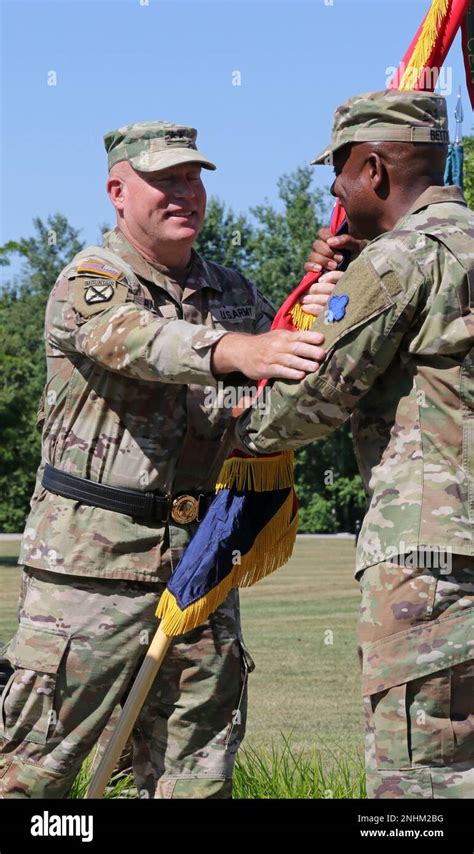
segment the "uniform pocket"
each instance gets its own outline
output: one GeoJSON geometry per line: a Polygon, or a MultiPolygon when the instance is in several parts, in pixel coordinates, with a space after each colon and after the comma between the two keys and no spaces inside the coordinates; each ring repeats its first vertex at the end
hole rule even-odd
{"type": "Polygon", "coordinates": [[[377,769],[396,770],[411,768],[411,762],[408,739],[407,702],[407,684],[401,684],[370,696],[370,701],[372,717],[372,725],[375,741],[375,756],[377,769]]]}
{"type": "Polygon", "coordinates": [[[453,762],[455,742],[451,713],[451,670],[447,670],[389,688],[370,696],[371,715],[370,728],[374,741],[376,769],[397,771],[420,767],[442,767],[453,762]]]}
{"type": "Polygon", "coordinates": [[[400,558],[401,562],[385,561],[368,568],[364,572],[359,581],[361,593],[358,627],[359,645],[363,647],[383,640],[431,620],[436,599],[436,593],[438,582],[438,575],[430,570],[417,567],[416,553],[410,553],[400,558]]]}
{"type": "Polygon", "coordinates": [[[411,681],[407,686],[407,706],[409,718],[409,729],[410,749],[413,765],[443,766],[454,762],[454,734],[451,716],[451,697],[452,693],[451,684],[453,669],[444,671],[411,681]]]}
{"type": "Polygon", "coordinates": [[[7,684],[0,701],[0,736],[9,740],[33,742],[39,744],[46,744],[50,726],[56,724],[56,715],[54,704],[58,669],[69,641],[69,636],[52,632],[46,629],[21,623],[8,648],[8,656],[15,670],[7,684]]]}

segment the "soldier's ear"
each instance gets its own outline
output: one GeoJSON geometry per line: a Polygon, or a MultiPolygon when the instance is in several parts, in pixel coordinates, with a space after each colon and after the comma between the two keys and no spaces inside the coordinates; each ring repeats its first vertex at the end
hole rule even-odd
{"type": "Polygon", "coordinates": [[[369,177],[373,190],[385,198],[388,193],[388,174],[385,163],[378,153],[372,152],[368,155],[367,164],[369,177]]]}
{"type": "Polygon", "coordinates": [[[107,192],[110,199],[116,210],[122,210],[124,205],[124,181],[116,175],[110,174],[109,175],[106,186],[107,192]]]}

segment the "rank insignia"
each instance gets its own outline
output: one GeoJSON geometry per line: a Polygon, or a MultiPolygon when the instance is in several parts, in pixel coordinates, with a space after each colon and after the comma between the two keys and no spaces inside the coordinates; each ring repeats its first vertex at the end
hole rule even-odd
{"type": "Polygon", "coordinates": [[[349,303],[349,295],[332,295],[328,303],[328,308],[325,314],[325,323],[328,324],[338,321],[344,318],[347,304],[349,303]]]}

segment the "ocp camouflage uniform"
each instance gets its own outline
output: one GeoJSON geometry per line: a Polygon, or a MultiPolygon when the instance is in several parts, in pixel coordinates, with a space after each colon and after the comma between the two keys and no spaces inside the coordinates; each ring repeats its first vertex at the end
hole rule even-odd
{"type": "MultiPolygon", "coordinates": [[[[46,461],[65,472],[116,487],[167,494],[212,492],[222,462],[232,448],[231,410],[214,405],[217,380],[211,370],[211,348],[226,332],[267,332],[274,310],[250,282],[238,273],[202,259],[195,251],[185,277],[146,261],[116,229],[106,235],[103,247],[92,246],[79,253],[58,277],[47,306],[45,329],[48,374],[39,420],[43,427],[43,451],[19,560],[25,565],[18,632],[4,650],[16,668],[4,691],[0,709],[0,793],[5,797],[64,797],[78,771],[131,682],[157,626],[155,610],[165,584],[199,523],[150,522],[56,495],[41,486],[46,461]]],[[[253,666],[241,633],[236,590],[202,627],[174,640],[133,732],[135,780],[141,797],[230,797],[234,757],[245,732],[247,673],[253,666]]]]}
{"type": "MultiPolygon", "coordinates": [[[[392,230],[371,241],[336,285],[325,319],[320,317],[312,326],[325,334],[327,355],[318,372],[298,382],[275,381],[266,412],[255,409],[241,419],[239,429],[243,449],[265,453],[301,447],[328,434],[352,416],[352,430],[357,458],[370,502],[358,541],[356,575],[363,591],[358,630],[367,726],[368,796],[413,798],[474,797],[474,620],[473,495],[474,379],[473,372],[474,216],[458,187],[430,186],[392,230]]],[[[391,93],[413,98],[408,107],[423,97],[421,93],[391,93]]],[[[439,96],[425,96],[444,115],[439,96]]]]}

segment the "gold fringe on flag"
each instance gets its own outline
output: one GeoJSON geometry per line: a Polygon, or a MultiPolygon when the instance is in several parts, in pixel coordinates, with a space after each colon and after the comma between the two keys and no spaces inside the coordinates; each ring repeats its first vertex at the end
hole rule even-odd
{"type": "Polygon", "coordinates": [[[274,456],[251,457],[247,458],[230,456],[224,463],[219,474],[216,485],[216,492],[225,489],[234,489],[239,492],[250,491],[262,492],[288,488],[294,486],[294,451],[287,451],[274,456]]]}
{"type": "Polygon", "coordinates": [[[225,599],[232,588],[250,586],[288,562],[293,550],[298,526],[298,512],[292,519],[293,509],[293,492],[291,492],[282,506],[256,538],[250,551],[241,557],[240,563],[236,564],[230,573],[213,589],[200,599],[181,611],[174,596],[166,589],[162,595],[156,613],[161,620],[160,628],[167,636],[175,636],[183,634],[203,624],[209,615],[215,611],[225,599]]]}
{"type": "Polygon", "coordinates": [[[420,76],[428,66],[430,57],[438,35],[440,26],[443,19],[447,14],[450,8],[451,0],[433,0],[432,4],[424,22],[418,41],[404,72],[398,88],[401,90],[414,90],[420,76]]]}
{"type": "Polygon", "coordinates": [[[316,317],[304,311],[304,310],[299,302],[297,302],[290,311],[290,315],[294,325],[298,330],[306,331],[310,329],[315,321],[316,317]]]}

